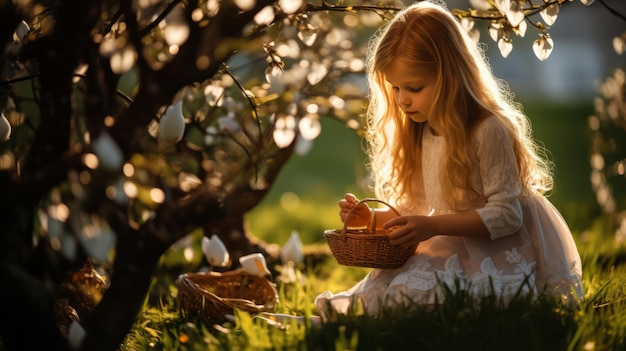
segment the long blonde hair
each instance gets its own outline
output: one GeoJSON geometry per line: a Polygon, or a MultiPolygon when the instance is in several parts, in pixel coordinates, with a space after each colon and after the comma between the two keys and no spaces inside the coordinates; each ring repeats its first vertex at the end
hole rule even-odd
{"type": "Polygon", "coordinates": [[[543,150],[534,142],[529,122],[519,105],[513,102],[507,85],[494,77],[481,49],[469,36],[456,19],[443,7],[425,1],[409,6],[400,12],[372,38],[367,64],[367,73],[370,92],[366,138],[375,194],[404,208],[418,208],[424,204],[417,203],[423,193],[421,166],[421,142],[423,131],[428,125],[441,136],[445,138],[446,148],[441,179],[443,197],[452,208],[462,210],[475,205],[477,201],[483,201],[470,186],[471,170],[476,167],[476,158],[469,141],[475,128],[483,119],[492,117],[497,119],[507,131],[512,140],[517,163],[519,183],[525,193],[534,192],[544,193],[552,188],[551,164],[544,158],[543,150]],[[433,69],[436,75],[432,106],[428,122],[416,123],[406,117],[394,101],[391,87],[382,72],[398,59],[416,67],[428,67],[433,69]]]}

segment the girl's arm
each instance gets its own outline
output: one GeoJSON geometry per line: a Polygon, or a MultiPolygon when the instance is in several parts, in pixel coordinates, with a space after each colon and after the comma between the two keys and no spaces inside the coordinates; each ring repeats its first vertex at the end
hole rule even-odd
{"type": "Polygon", "coordinates": [[[518,231],[522,224],[523,218],[520,198],[522,190],[518,180],[518,173],[513,144],[505,129],[494,117],[486,120],[481,123],[473,136],[473,145],[477,155],[480,180],[482,187],[482,193],[486,200],[485,205],[472,211],[428,217],[424,216],[403,216],[385,223],[385,228],[402,225],[390,234],[393,243],[412,243],[424,241],[436,235],[445,235],[495,239],[509,235],[518,231]]]}
{"type": "Polygon", "coordinates": [[[392,218],[384,223],[383,228],[387,229],[396,226],[401,226],[389,233],[391,245],[408,244],[414,244],[431,238],[436,235],[444,235],[472,237],[490,239],[490,233],[476,210],[469,212],[431,216],[401,216],[392,218]]]}

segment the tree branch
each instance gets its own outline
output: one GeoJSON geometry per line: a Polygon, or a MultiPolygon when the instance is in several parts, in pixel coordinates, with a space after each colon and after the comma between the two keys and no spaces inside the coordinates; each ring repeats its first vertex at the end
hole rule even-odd
{"type": "Polygon", "coordinates": [[[626,14],[623,14],[619,12],[612,7],[604,0],[598,0],[600,4],[601,4],[612,14],[616,16],[622,20],[626,21],[626,14]]]}

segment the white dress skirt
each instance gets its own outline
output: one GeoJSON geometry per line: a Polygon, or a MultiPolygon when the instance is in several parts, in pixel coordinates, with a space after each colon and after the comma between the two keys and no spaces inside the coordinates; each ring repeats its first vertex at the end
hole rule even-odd
{"type": "MultiPolygon", "coordinates": [[[[495,293],[506,299],[518,293],[541,293],[561,296],[566,302],[575,303],[583,297],[581,260],[574,240],[566,223],[556,208],[541,194],[523,195],[516,178],[517,172],[511,141],[505,131],[493,117],[481,123],[472,139],[480,165],[472,176],[474,189],[486,199],[485,206],[476,209],[490,233],[490,238],[475,238],[455,236],[435,236],[419,244],[414,255],[401,267],[393,269],[373,269],[358,283],[349,290],[335,294],[327,290],[316,297],[315,303],[323,318],[329,306],[340,313],[346,313],[352,303],[358,299],[368,314],[376,315],[380,310],[381,304],[392,307],[406,303],[431,304],[443,302],[442,283],[453,289],[458,287],[469,290],[477,297],[495,293]]],[[[423,137],[423,170],[425,197],[430,215],[453,213],[441,195],[441,188],[438,176],[445,147],[445,140],[427,131],[423,137]]],[[[403,215],[417,212],[399,209],[403,215]]]]}

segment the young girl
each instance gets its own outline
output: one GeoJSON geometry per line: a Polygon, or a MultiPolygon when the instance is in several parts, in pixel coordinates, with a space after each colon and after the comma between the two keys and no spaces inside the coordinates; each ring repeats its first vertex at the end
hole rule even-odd
{"type": "MultiPolygon", "coordinates": [[[[349,290],[335,295],[327,291],[316,297],[316,304],[323,316],[328,306],[343,313],[357,298],[369,314],[377,314],[382,305],[391,306],[404,303],[432,304],[443,299],[441,284],[468,289],[477,296],[494,293],[506,298],[519,292],[555,294],[572,303],[582,298],[581,261],[567,224],[543,194],[551,188],[552,180],[549,165],[539,154],[526,117],[517,105],[512,102],[505,86],[495,79],[478,46],[446,9],[429,2],[419,2],[401,11],[384,29],[375,41],[368,59],[368,79],[371,92],[368,114],[368,151],[376,196],[390,203],[402,216],[383,208],[372,209],[362,202],[349,219],[348,226],[364,226],[375,216],[384,229],[395,227],[389,234],[391,244],[419,243],[416,252],[402,267],[394,269],[374,269],[360,282],[349,290]]],[[[358,201],[351,193],[339,202],[342,221],[358,201]]]]}

